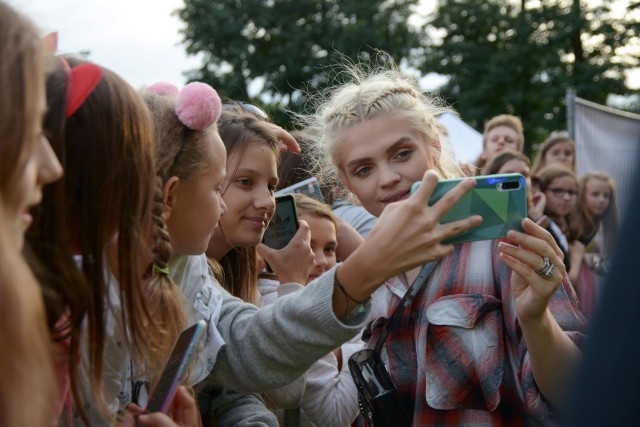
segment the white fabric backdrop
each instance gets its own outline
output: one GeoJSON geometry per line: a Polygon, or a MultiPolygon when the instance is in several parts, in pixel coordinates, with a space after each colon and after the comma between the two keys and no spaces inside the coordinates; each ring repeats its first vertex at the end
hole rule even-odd
{"type": "Polygon", "coordinates": [[[619,212],[624,212],[632,191],[640,191],[640,184],[633,182],[637,167],[638,151],[640,151],[640,115],[624,112],[575,97],[574,110],[574,136],[577,146],[577,171],[579,176],[588,171],[600,171],[605,172],[612,176],[616,184],[619,212]]]}

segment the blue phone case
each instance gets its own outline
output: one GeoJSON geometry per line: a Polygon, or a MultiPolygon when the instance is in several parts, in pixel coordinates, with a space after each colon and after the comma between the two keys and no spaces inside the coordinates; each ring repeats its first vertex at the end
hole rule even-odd
{"type": "MultiPolygon", "coordinates": [[[[439,222],[443,224],[466,218],[472,215],[480,215],[483,219],[482,224],[465,232],[443,241],[443,243],[459,243],[482,240],[504,238],[509,230],[515,230],[522,231],[521,222],[527,215],[527,206],[526,183],[525,178],[519,174],[500,174],[474,177],[477,182],[475,187],[458,201],[456,205],[441,217],[439,222]]],[[[447,192],[458,184],[464,178],[443,180],[439,181],[429,201],[430,206],[442,198],[447,192]]],[[[415,182],[412,187],[413,194],[421,182],[415,182]]]]}

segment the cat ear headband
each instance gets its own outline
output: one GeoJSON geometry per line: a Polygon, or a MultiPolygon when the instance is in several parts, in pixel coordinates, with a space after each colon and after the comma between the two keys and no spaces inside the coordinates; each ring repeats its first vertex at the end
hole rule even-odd
{"type": "Polygon", "coordinates": [[[82,104],[93,91],[99,83],[102,77],[102,69],[97,65],[90,63],[84,63],[72,68],[64,58],[60,58],[66,71],[67,77],[66,106],[65,117],[69,117],[75,113],[82,104]]]}
{"type": "MultiPolygon", "coordinates": [[[[75,113],[82,104],[93,91],[100,81],[102,77],[102,69],[97,65],[90,63],[84,63],[71,69],[68,63],[64,58],[60,57],[67,75],[66,108],[65,113],[65,117],[69,117],[75,113]]],[[[58,43],[58,32],[53,32],[43,36],[43,45],[46,52],[53,54],[57,51],[58,43]]]]}
{"type": "Polygon", "coordinates": [[[221,114],[222,106],[220,98],[215,90],[209,84],[198,82],[193,82],[188,84],[181,90],[170,83],[160,82],[147,87],[144,92],[152,93],[161,96],[175,96],[175,112],[179,120],[189,129],[201,131],[206,129],[218,121],[221,114]]]}

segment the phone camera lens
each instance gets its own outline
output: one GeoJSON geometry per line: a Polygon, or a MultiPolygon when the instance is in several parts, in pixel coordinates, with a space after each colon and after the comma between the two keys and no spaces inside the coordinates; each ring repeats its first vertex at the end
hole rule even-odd
{"type": "Polygon", "coordinates": [[[520,188],[520,183],[517,181],[513,181],[511,182],[506,182],[502,183],[502,189],[505,190],[512,190],[520,188]]]}

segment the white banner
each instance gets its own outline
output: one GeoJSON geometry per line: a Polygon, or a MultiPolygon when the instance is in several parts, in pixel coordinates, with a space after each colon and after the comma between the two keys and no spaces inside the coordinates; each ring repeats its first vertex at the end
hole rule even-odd
{"type": "Polygon", "coordinates": [[[618,208],[620,213],[624,212],[633,191],[640,191],[640,184],[632,182],[635,176],[640,148],[640,115],[630,113],[607,107],[575,97],[574,102],[574,136],[577,146],[577,171],[579,176],[590,171],[600,171],[605,172],[612,176],[616,184],[618,208]]]}

